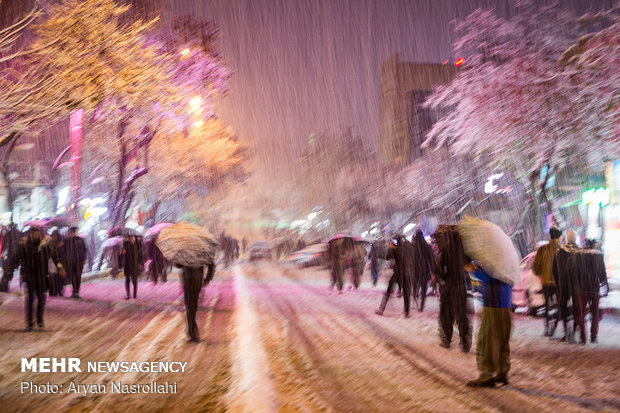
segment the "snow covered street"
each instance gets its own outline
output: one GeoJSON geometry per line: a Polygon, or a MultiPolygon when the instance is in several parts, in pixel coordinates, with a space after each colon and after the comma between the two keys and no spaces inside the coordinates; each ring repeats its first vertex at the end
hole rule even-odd
{"type": "Polygon", "coordinates": [[[517,411],[521,412],[596,411],[620,411],[618,376],[620,365],[620,318],[605,315],[600,324],[599,344],[573,345],[542,338],[543,319],[513,315],[511,385],[500,389],[472,389],[465,386],[466,381],[476,377],[475,346],[468,355],[460,351],[456,336],[450,349],[438,347],[438,303],[436,297],[428,297],[424,313],[414,311],[409,319],[402,317],[402,299],[392,297],[383,316],[375,315],[386,281],[383,277],[378,288],[371,288],[367,272],[360,290],[348,290],[340,296],[328,290],[328,271],[312,268],[301,270],[287,264],[261,262],[254,264],[243,263],[217,272],[214,281],[202,291],[198,319],[202,341],[196,345],[187,343],[182,290],[176,279],[155,286],[145,281],[139,285],[137,300],[124,301],[122,280],[97,280],[84,284],[80,300],[50,297],[46,310],[46,332],[23,333],[23,299],[14,293],[0,295],[0,362],[7,367],[0,378],[0,403],[3,411],[102,411],[270,411],[293,412],[324,411],[342,412],[407,411],[517,411]],[[142,373],[20,373],[20,357],[75,357],[91,361],[171,361],[188,362],[185,375],[142,373]],[[20,394],[19,383],[25,380],[41,383],[59,382],[103,383],[114,379],[130,382],[178,382],[177,394],[92,394],[86,395],[20,394]]]}

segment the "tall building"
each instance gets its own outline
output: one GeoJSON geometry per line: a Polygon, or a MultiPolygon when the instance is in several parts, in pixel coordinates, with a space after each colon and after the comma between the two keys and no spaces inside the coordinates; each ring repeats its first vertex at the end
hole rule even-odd
{"type": "Polygon", "coordinates": [[[427,133],[438,118],[438,114],[428,109],[423,108],[422,104],[438,85],[449,83],[459,70],[456,66],[439,64],[400,62],[398,54],[394,54],[382,63],[381,68],[380,135],[380,161],[386,165],[403,166],[422,156],[423,152],[421,146],[427,133]]]}

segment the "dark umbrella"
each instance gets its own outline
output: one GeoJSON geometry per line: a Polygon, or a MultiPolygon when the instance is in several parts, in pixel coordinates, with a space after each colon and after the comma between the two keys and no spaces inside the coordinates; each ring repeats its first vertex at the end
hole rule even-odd
{"type": "Polygon", "coordinates": [[[193,224],[186,222],[180,222],[163,228],[157,238],[156,245],[168,261],[172,263],[188,267],[199,267],[211,264],[214,262],[216,250],[218,244],[215,238],[209,232],[202,228],[193,224]]]}
{"type": "Polygon", "coordinates": [[[125,236],[140,236],[141,234],[136,230],[131,228],[123,227],[116,227],[111,229],[108,233],[108,237],[125,236]]]}

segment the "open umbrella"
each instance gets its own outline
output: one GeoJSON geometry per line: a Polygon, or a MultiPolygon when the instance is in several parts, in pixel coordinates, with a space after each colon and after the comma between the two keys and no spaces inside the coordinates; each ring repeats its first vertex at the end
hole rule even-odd
{"type": "Polygon", "coordinates": [[[361,237],[352,234],[344,231],[340,231],[342,232],[338,232],[328,239],[326,242],[329,243],[333,241],[344,239],[348,238],[354,241],[361,241],[361,237]]]}
{"type": "Polygon", "coordinates": [[[459,229],[463,242],[463,246],[466,254],[477,262],[492,277],[509,284],[513,285],[519,280],[520,274],[520,257],[508,235],[499,227],[491,222],[484,220],[466,216],[463,221],[459,224],[459,229]]]}
{"type": "Polygon", "coordinates": [[[172,263],[189,267],[199,267],[213,263],[215,258],[216,250],[218,244],[215,238],[207,231],[203,228],[187,222],[179,222],[162,229],[159,234],[156,241],[156,245],[168,261],[172,263]]]}
{"type": "Polygon", "coordinates": [[[108,231],[108,237],[125,236],[140,236],[140,233],[136,230],[131,228],[123,227],[115,227],[108,231]]]}
{"type": "Polygon", "coordinates": [[[47,223],[47,220],[38,220],[34,219],[36,220],[31,220],[23,224],[25,225],[22,226],[27,227],[34,227],[45,228],[47,223]]]}
{"type": "Polygon", "coordinates": [[[56,226],[57,227],[77,227],[78,223],[76,219],[74,218],[67,217],[57,216],[46,221],[46,226],[49,228],[56,226]]]}
{"type": "Polygon", "coordinates": [[[158,223],[150,228],[144,233],[145,237],[153,237],[158,235],[162,229],[172,225],[171,223],[158,223]]]}
{"type": "Polygon", "coordinates": [[[105,248],[113,247],[113,246],[121,244],[124,242],[125,238],[121,236],[117,236],[108,239],[103,242],[102,247],[105,248]]]}

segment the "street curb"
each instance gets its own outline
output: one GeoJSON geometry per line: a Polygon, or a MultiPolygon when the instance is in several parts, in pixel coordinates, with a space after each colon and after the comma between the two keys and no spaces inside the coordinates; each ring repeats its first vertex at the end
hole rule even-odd
{"type": "Polygon", "coordinates": [[[234,324],[235,336],[231,343],[232,361],[233,359],[232,372],[233,382],[227,395],[229,410],[243,412],[278,412],[277,396],[274,386],[267,356],[262,341],[258,325],[258,318],[251,302],[251,298],[246,283],[244,275],[235,264],[234,270],[235,280],[233,284],[236,300],[234,316],[234,324]]]}

